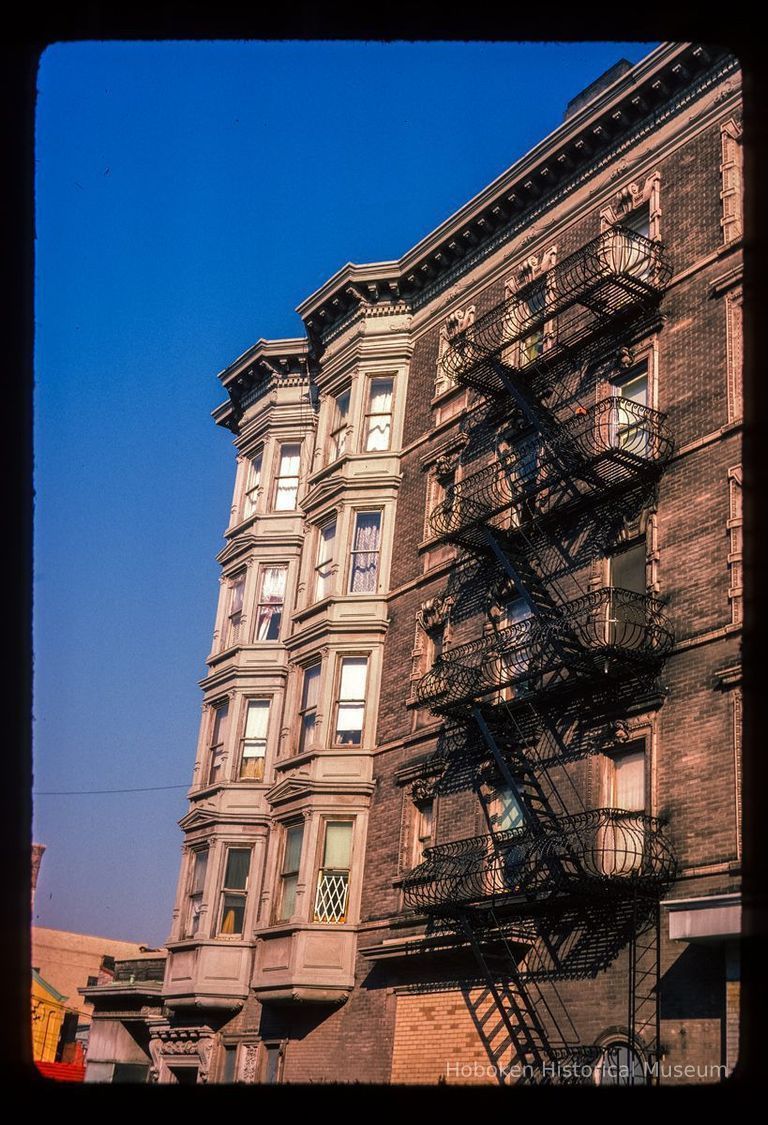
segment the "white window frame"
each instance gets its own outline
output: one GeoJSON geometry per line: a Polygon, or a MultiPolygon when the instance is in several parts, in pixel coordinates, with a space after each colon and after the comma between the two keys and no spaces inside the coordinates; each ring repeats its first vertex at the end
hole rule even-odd
{"type": "Polygon", "coordinates": [[[359,748],[365,744],[366,728],[366,696],[370,675],[370,653],[346,653],[337,657],[336,681],[335,686],[333,712],[333,746],[359,748]],[[348,699],[342,697],[343,674],[344,664],[354,662],[365,662],[365,675],[362,696],[348,699]],[[360,733],[359,742],[339,741],[339,714],[342,706],[359,709],[361,714],[360,733]]]}
{"type": "Polygon", "coordinates": [[[323,818],[320,836],[320,856],[315,884],[315,896],[313,907],[312,922],[329,925],[345,925],[349,920],[349,907],[351,876],[353,867],[355,818],[342,816],[329,816],[323,818]],[[348,867],[334,867],[326,866],[326,861],[329,826],[349,826],[349,846],[348,867]]]}
{"type": "Polygon", "coordinates": [[[285,609],[288,590],[288,564],[283,562],[270,562],[264,561],[259,568],[257,591],[257,600],[255,610],[254,643],[263,644],[279,643],[283,632],[285,609]],[[266,601],[264,595],[264,586],[267,575],[271,571],[281,571],[284,575],[282,601],[266,601]],[[266,638],[260,638],[260,624],[263,611],[268,633],[271,626],[270,624],[276,613],[266,613],[271,608],[279,613],[279,620],[276,637],[266,638]]]}
{"type": "Polygon", "coordinates": [[[272,716],[272,697],[246,697],[243,718],[243,732],[240,742],[239,767],[238,776],[240,781],[264,781],[266,769],[266,759],[272,716]],[[261,709],[266,708],[266,718],[265,729],[263,737],[248,737],[248,720],[252,704],[261,709]],[[258,765],[254,768],[256,776],[246,775],[244,771],[246,761],[261,762],[260,777],[258,765]],[[249,745],[256,747],[257,753],[248,753],[249,745]]]}
{"type": "Polygon", "coordinates": [[[390,452],[393,447],[393,435],[395,416],[396,375],[392,373],[371,373],[366,376],[365,397],[362,433],[361,437],[362,447],[363,453],[390,452]],[[376,382],[391,382],[390,401],[389,411],[373,411],[373,387],[376,382]],[[370,443],[371,435],[376,432],[378,425],[371,424],[373,419],[388,419],[387,430],[387,444],[382,447],[372,447],[370,443]]]}
{"type": "Polygon", "coordinates": [[[272,487],[272,501],[271,508],[273,512],[298,512],[298,494],[301,477],[301,464],[302,442],[295,440],[286,440],[278,444],[276,452],[275,471],[272,487]],[[290,491],[293,501],[293,506],[289,507],[282,505],[278,506],[278,500],[281,490],[281,484],[285,481],[291,481],[296,483],[290,486],[290,491]],[[298,452],[293,455],[297,460],[297,473],[283,474],[282,471],[284,458],[289,459],[284,452],[289,449],[294,449],[298,452]]]}
{"type": "Polygon", "coordinates": [[[251,518],[257,511],[258,501],[261,493],[263,476],[264,460],[264,451],[262,447],[248,456],[245,472],[245,478],[241,511],[241,516],[243,520],[251,518]]]}
{"type": "Polygon", "coordinates": [[[349,554],[347,594],[357,596],[376,596],[379,592],[381,573],[382,547],[383,534],[384,512],[382,508],[367,508],[354,511],[349,554]],[[353,590],[357,556],[375,556],[375,578],[372,590],[353,590]],[[378,516],[378,531],[375,551],[356,549],[359,518],[366,516],[378,516]]]}

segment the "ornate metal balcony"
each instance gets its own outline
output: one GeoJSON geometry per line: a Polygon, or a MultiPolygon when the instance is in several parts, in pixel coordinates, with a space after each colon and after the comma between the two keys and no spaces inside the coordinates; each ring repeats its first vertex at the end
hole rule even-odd
{"type": "Polygon", "coordinates": [[[507,511],[509,528],[520,527],[550,512],[563,511],[596,493],[634,483],[641,477],[659,470],[673,453],[673,442],[665,424],[665,415],[620,396],[609,396],[583,414],[573,414],[555,435],[544,440],[535,432],[520,439],[513,453],[448,487],[444,500],[431,511],[430,524],[434,534],[473,546],[478,539],[477,529],[487,521],[507,511]]]}
{"type": "Polygon", "coordinates": [[[657,666],[673,646],[673,634],[657,599],[611,586],[591,592],[552,611],[547,611],[445,652],[416,686],[417,701],[437,714],[462,713],[468,705],[480,701],[522,701],[570,683],[657,666]]]}
{"type": "Polygon", "coordinates": [[[407,876],[403,884],[406,904],[415,909],[445,914],[456,908],[492,903],[511,905],[554,895],[585,896],[623,895],[636,888],[647,893],[656,893],[674,879],[676,862],[659,820],[641,813],[603,808],[563,817],[543,826],[538,835],[525,828],[450,842],[426,850],[424,861],[407,876]]]}
{"type": "Polygon", "coordinates": [[[672,273],[662,245],[626,228],[613,227],[525,286],[452,338],[450,347],[440,362],[447,377],[486,393],[500,393],[504,388],[492,360],[500,360],[506,367],[520,371],[543,362],[551,362],[557,355],[581,345],[610,325],[619,314],[654,303],[662,293],[672,273]]]}

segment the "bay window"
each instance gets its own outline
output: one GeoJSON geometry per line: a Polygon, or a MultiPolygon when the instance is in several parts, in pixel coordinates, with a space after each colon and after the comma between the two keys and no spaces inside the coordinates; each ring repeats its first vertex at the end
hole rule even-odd
{"type": "Polygon", "coordinates": [[[317,724],[317,712],[319,693],[321,666],[319,662],[306,667],[304,671],[302,690],[301,705],[299,713],[300,721],[300,727],[298,751],[300,753],[312,746],[314,741],[317,724]]]}
{"type": "Polygon", "coordinates": [[[367,405],[364,430],[365,438],[365,451],[383,451],[389,449],[391,440],[392,408],[394,380],[392,377],[371,377],[369,380],[367,405]]]}
{"type": "Polygon", "coordinates": [[[368,662],[367,657],[344,657],[340,662],[338,694],[335,709],[336,719],[334,740],[336,745],[358,745],[362,744],[365,704],[365,694],[368,662]]]}
{"type": "Polygon", "coordinates": [[[274,641],[279,640],[287,577],[287,565],[265,566],[261,569],[256,619],[256,641],[274,641]]]}
{"type": "Polygon", "coordinates": [[[342,924],[347,920],[351,850],[353,823],[349,821],[341,822],[328,821],[325,825],[325,832],[322,867],[318,873],[318,877],[313,918],[315,922],[342,924]]]}
{"type": "Polygon", "coordinates": [[[208,758],[208,784],[214,784],[221,780],[228,724],[228,717],[229,709],[227,700],[214,706],[211,724],[208,758]]]}
{"type": "Polygon", "coordinates": [[[378,578],[380,546],[381,511],[356,513],[352,544],[349,589],[349,593],[376,593],[378,586],[378,578]]]}
{"type": "Polygon", "coordinates": [[[318,601],[329,595],[332,591],[336,530],[336,521],[335,518],[319,529],[318,541],[317,560],[315,568],[315,600],[318,601]]]}
{"type": "Polygon", "coordinates": [[[292,443],[280,445],[279,450],[278,470],[275,478],[273,490],[273,511],[295,511],[297,507],[297,499],[299,480],[301,445],[292,443]]]}
{"type": "Polygon", "coordinates": [[[248,700],[247,705],[240,766],[240,778],[244,780],[263,780],[264,776],[270,706],[270,699],[248,700]]]}
{"type": "Polygon", "coordinates": [[[251,848],[227,847],[224,877],[221,895],[221,915],[218,934],[229,936],[242,936],[244,928],[244,919],[248,887],[248,882],[251,854],[251,848]]]}
{"type": "Polygon", "coordinates": [[[285,831],[284,850],[280,881],[280,898],[277,913],[277,920],[286,920],[291,918],[295,912],[296,906],[296,893],[300,870],[301,857],[303,842],[304,827],[303,823],[288,826],[285,831]]]}

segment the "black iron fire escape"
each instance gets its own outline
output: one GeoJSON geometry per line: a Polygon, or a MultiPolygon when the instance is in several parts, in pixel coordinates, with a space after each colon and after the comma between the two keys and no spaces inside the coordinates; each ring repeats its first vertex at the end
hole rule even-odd
{"type": "Polygon", "coordinates": [[[486,408],[462,457],[466,471],[430,515],[433,532],[460,547],[457,575],[479,571],[500,602],[512,599],[525,610],[514,622],[490,621],[481,637],[447,649],[417,685],[417,701],[445,719],[442,770],[448,784],[460,774],[478,793],[487,818],[488,834],[432,847],[404,882],[406,901],[470,946],[485,986],[472,1014],[503,1082],[512,1073],[527,1082],[592,1080],[601,1049],[580,1042],[556,987],[557,982],[595,976],[625,951],[627,962],[627,1027],[630,1044],[653,1062],[658,1051],[659,898],[676,873],[674,857],[659,820],[639,812],[587,807],[569,768],[589,755],[608,749],[627,704],[653,689],[674,640],[658,600],[644,593],[607,586],[584,589],[579,576],[614,543],[623,526],[653,503],[656,483],[674,448],[662,414],[620,395],[609,375],[658,322],[658,303],[671,274],[661,246],[628,229],[612,228],[537,279],[453,338],[443,363],[446,375],[479,393],[486,408]],[[495,832],[484,794],[491,777],[513,794],[522,819],[519,827],[495,832]],[[472,467],[482,445],[496,452],[491,463],[472,467]],[[613,392],[599,397],[600,384],[613,392]]]}

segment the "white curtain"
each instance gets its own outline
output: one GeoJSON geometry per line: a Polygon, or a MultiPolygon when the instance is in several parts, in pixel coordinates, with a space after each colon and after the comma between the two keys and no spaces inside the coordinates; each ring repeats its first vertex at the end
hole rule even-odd
{"type": "Polygon", "coordinates": [[[300,445],[286,445],[281,448],[278,485],[275,500],[275,510],[282,511],[290,511],[295,510],[298,487],[300,456],[300,445]]]}
{"type": "Polygon", "coordinates": [[[261,591],[257,624],[256,630],[257,640],[269,640],[276,639],[279,630],[286,583],[287,567],[268,567],[263,570],[261,591]]]}
{"type": "Polygon", "coordinates": [[[381,512],[358,513],[356,520],[350,588],[350,592],[375,592],[377,587],[378,557],[381,512]]]}
{"type": "Polygon", "coordinates": [[[355,735],[354,741],[358,743],[363,726],[364,706],[367,664],[367,658],[344,659],[342,665],[337,724],[337,735],[355,735]]]}
{"type": "Polygon", "coordinates": [[[366,451],[385,450],[389,449],[390,443],[391,416],[393,383],[391,379],[373,379],[371,382],[368,427],[366,446],[366,451]]]}
{"type": "Polygon", "coordinates": [[[615,808],[627,811],[645,811],[645,754],[643,749],[622,755],[614,760],[614,794],[613,799],[615,808]]]}
{"type": "Polygon", "coordinates": [[[244,756],[259,756],[264,754],[266,743],[270,705],[269,700],[250,700],[248,704],[245,727],[244,742],[244,756]]]}

